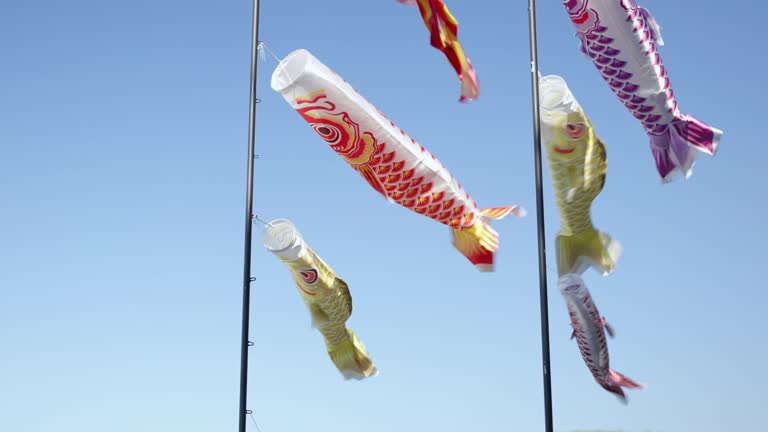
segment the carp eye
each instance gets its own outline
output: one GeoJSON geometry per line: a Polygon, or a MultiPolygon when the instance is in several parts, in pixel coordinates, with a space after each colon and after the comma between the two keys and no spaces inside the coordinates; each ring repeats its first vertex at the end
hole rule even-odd
{"type": "Polygon", "coordinates": [[[585,130],[585,126],[582,124],[576,123],[572,123],[566,125],[564,129],[566,134],[568,135],[570,139],[576,139],[580,138],[583,134],[585,130]]]}
{"type": "Polygon", "coordinates": [[[315,284],[318,280],[318,272],[315,268],[309,269],[299,270],[299,273],[304,283],[311,285],[315,284]]]}
{"type": "Polygon", "coordinates": [[[326,125],[318,124],[312,124],[313,129],[329,144],[336,144],[340,139],[341,135],[338,130],[334,127],[330,127],[326,125]]]}

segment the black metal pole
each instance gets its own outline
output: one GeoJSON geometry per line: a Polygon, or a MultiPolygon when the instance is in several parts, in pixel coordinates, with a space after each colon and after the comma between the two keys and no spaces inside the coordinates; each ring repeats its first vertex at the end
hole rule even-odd
{"type": "Polygon", "coordinates": [[[539,75],[537,45],[536,16],[535,0],[529,0],[528,10],[529,15],[531,73],[535,167],[538,240],[541,324],[542,352],[545,416],[545,432],[553,432],[551,381],[548,310],[547,280],[546,267],[546,250],[543,199],[541,141],[539,90],[539,75]]]}
{"type": "Polygon", "coordinates": [[[239,432],[246,432],[248,368],[249,332],[250,312],[251,266],[252,236],[253,210],[253,189],[255,146],[256,96],[258,45],[259,0],[253,0],[251,63],[248,150],[246,204],[245,237],[243,281],[241,352],[240,386],[239,407],[238,415],[239,419],[239,432]]]}

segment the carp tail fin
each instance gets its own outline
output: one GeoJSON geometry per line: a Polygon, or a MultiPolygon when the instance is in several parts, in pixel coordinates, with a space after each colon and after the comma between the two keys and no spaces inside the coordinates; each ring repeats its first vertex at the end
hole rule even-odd
{"type": "Polygon", "coordinates": [[[622,388],[623,387],[631,389],[642,389],[644,386],[609,368],[607,379],[607,381],[602,383],[602,386],[608,391],[615,395],[625,406],[628,402],[627,398],[622,388]]]}
{"type": "Polygon", "coordinates": [[[494,256],[499,244],[499,238],[498,234],[485,219],[501,219],[510,215],[521,217],[525,217],[525,210],[518,206],[502,207],[490,208],[479,210],[481,216],[477,218],[474,224],[468,228],[452,228],[453,244],[456,249],[460,252],[481,272],[492,272],[494,269],[494,256]]]}
{"type": "Polygon", "coordinates": [[[621,254],[622,250],[620,243],[607,234],[591,227],[582,233],[574,235],[557,235],[556,243],[558,266],[558,271],[560,275],[570,273],[581,274],[591,266],[604,276],[609,274],[615,269],[616,263],[621,254]]]}
{"type": "Polygon", "coordinates": [[[689,115],[684,115],[674,120],[672,124],[671,134],[672,146],[674,147],[675,141],[679,141],[697,150],[713,156],[715,155],[719,147],[721,137],[724,132],[707,124],[689,115]]]}
{"type": "Polygon", "coordinates": [[[374,365],[365,347],[352,330],[347,329],[347,337],[338,345],[328,350],[328,354],[336,367],[347,380],[352,379],[361,380],[378,374],[378,371],[374,365]]]}
{"type": "Polygon", "coordinates": [[[641,389],[645,387],[644,385],[636,382],[627,377],[622,374],[611,369],[609,369],[609,378],[615,383],[622,387],[625,387],[631,389],[641,389]]]}
{"type": "Polygon", "coordinates": [[[665,183],[671,181],[678,170],[682,172],[687,179],[691,176],[697,152],[702,152],[714,156],[718,150],[723,131],[708,125],[689,115],[679,115],[672,122],[667,133],[660,135],[651,135],[651,148],[658,171],[665,183]]]}

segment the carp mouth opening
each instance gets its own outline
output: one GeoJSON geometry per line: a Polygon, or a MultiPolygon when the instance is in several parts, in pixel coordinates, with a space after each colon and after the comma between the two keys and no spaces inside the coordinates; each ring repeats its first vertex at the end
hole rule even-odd
{"type": "Polygon", "coordinates": [[[575,101],[565,81],[562,77],[554,75],[549,75],[540,78],[539,83],[541,96],[540,97],[541,109],[547,112],[558,112],[567,113],[574,110],[572,106],[575,101]]]}
{"type": "Polygon", "coordinates": [[[573,153],[576,149],[575,148],[567,149],[560,148],[555,146],[553,149],[557,153],[565,155],[573,153]]]}
{"type": "Polygon", "coordinates": [[[298,235],[297,231],[294,226],[289,220],[283,219],[278,219],[269,223],[264,229],[262,233],[262,242],[267,249],[276,252],[286,249],[293,244],[298,235]]]}
{"type": "Polygon", "coordinates": [[[299,49],[291,53],[282,60],[276,68],[272,75],[271,82],[272,89],[278,92],[282,92],[299,80],[307,69],[307,65],[313,57],[307,50],[299,49]]]}
{"type": "Polygon", "coordinates": [[[569,285],[563,288],[563,291],[568,292],[575,292],[579,290],[580,286],[581,285],[575,284],[577,285],[569,285]]]}
{"type": "Polygon", "coordinates": [[[576,274],[565,274],[559,278],[558,283],[558,287],[562,294],[566,294],[570,295],[579,293],[584,287],[581,277],[576,274]]]}

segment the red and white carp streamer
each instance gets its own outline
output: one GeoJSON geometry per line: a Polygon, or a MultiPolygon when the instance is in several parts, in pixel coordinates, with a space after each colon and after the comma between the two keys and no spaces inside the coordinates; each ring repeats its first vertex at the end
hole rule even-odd
{"type": "Polygon", "coordinates": [[[306,50],[297,50],[287,56],[278,66],[273,74],[271,84],[325,142],[378,192],[391,201],[450,227],[453,235],[453,245],[481,271],[493,271],[494,254],[499,244],[498,234],[487,224],[487,219],[499,219],[511,214],[522,217],[525,211],[518,206],[478,209],[475,203],[443,165],[428,151],[381,113],[349,84],[306,50]]]}

